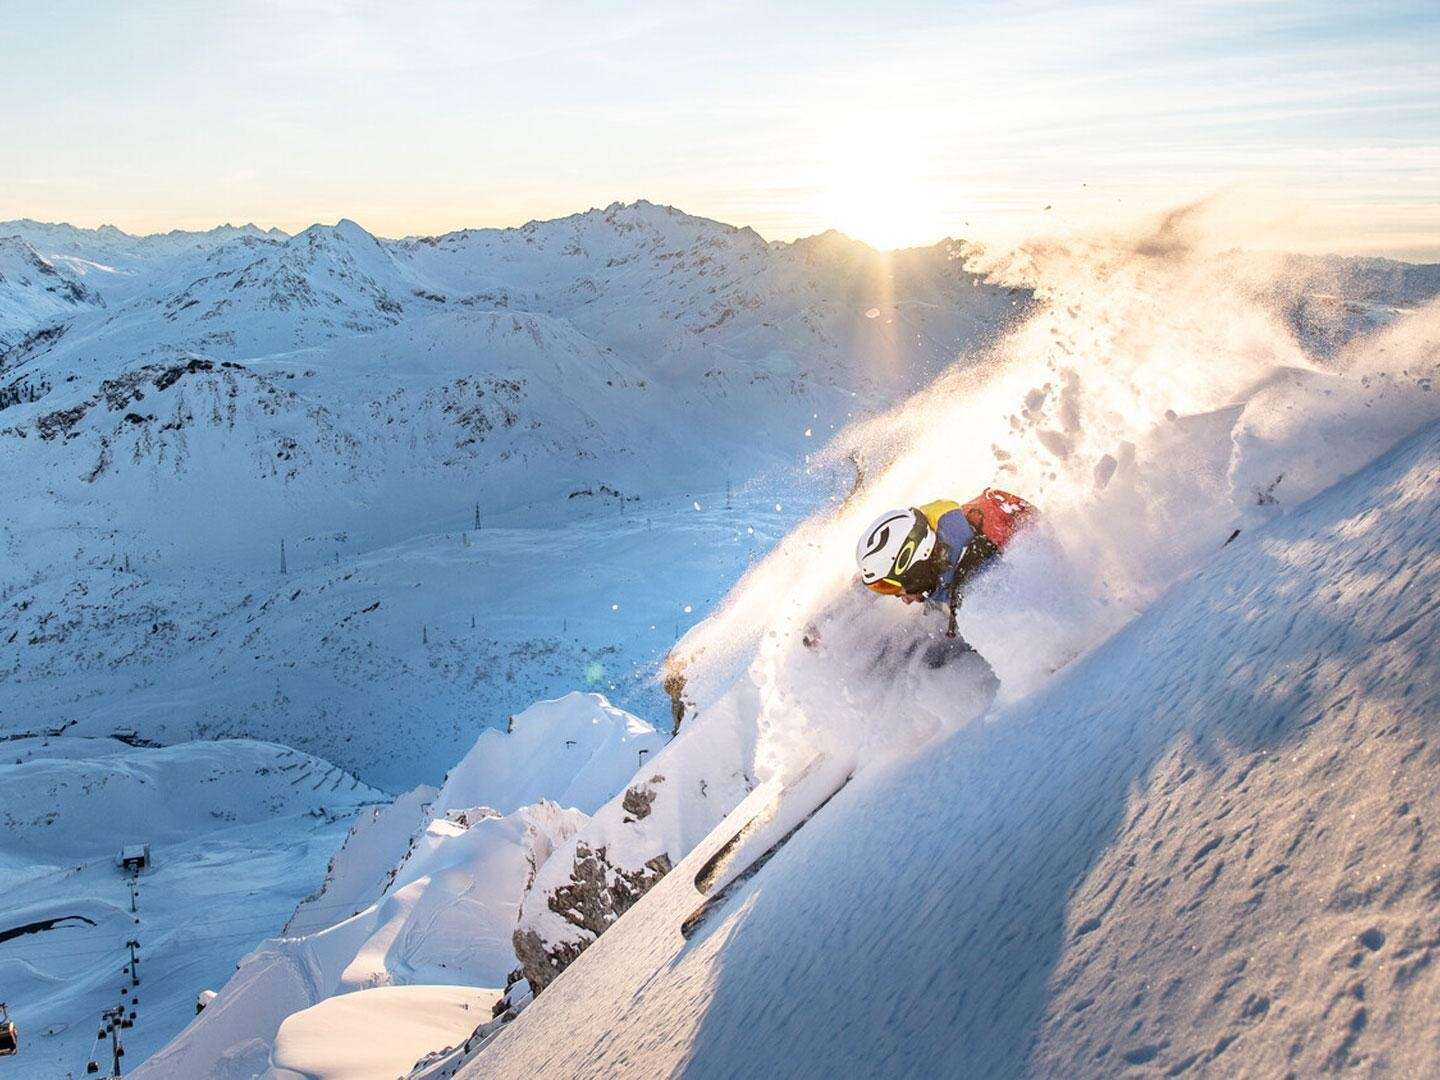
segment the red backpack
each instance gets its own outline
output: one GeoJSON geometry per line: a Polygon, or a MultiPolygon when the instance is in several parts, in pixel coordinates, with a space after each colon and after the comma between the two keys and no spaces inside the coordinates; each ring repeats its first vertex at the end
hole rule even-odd
{"type": "Polygon", "coordinates": [[[972,528],[992,542],[998,550],[1003,551],[1016,532],[1032,523],[1038,512],[1033,505],[1016,495],[998,488],[987,487],[979,496],[964,504],[961,508],[972,528]]]}

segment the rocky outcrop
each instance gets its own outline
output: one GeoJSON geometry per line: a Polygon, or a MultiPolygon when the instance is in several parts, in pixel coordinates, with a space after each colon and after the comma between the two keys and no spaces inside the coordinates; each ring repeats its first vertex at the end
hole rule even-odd
{"type": "Polygon", "coordinates": [[[547,944],[535,930],[518,928],[513,932],[512,941],[517,957],[528,981],[537,995],[580,955],[589,943],[577,941],[547,944]]]}
{"type": "Polygon", "coordinates": [[[648,817],[657,794],[652,785],[664,782],[664,776],[657,774],[644,783],[627,787],[622,798],[622,808],[625,814],[624,822],[628,824],[648,817]]]}
{"type": "Polygon", "coordinates": [[[630,872],[611,863],[604,847],[593,850],[582,842],[577,844],[569,881],[545,897],[549,910],[580,932],[568,940],[546,941],[534,930],[522,926],[514,931],[512,941],[522,970],[534,993],[538,995],[597,937],[607,929],[673,868],[670,857],[663,853],[646,861],[640,869],[630,872]]]}
{"type": "Polygon", "coordinates": [[[686,712],[687,704],[683,696],[686,685],[683,662],[675,658],[673,654],[667,658],[663,669],[662,688],[671,701],[673,726],[672,735],[678,733],[686,712]]]}

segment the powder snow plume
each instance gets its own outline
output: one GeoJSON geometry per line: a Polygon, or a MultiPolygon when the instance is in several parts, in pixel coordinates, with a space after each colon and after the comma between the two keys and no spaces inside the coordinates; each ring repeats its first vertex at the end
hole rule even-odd
{"type": "Polygon", "coordinates": [[[934,672],[894,649],[896,639],[940,636],[944,620],[866,593],[853,582],[855,539],[884,510],[944,497],[965,500],[989,484],[1012,490],[1040,505],[1044,523],[1010,548],[1003,566],[978,581],[966,599],[960,631],[993,666],[1002,702],[1024,696],[1055,670],[1117,629],[1241,530],[1294,507],[1440,414],[1440,302],[1409,313],[1326,356],[1302,343],[1289,313],[1315,287],[1303,261],[1239,251],[1226,231],[1223,199],[1181,207],[1128,233],[1041,239],[999,256],[975,255],[970,266],[1000,283],[1033,289],[1036,303],[1021,323],[983,354],[964,356],[931,386],[889,413],[843,430],[814,462],[818,469],[856,462],[864,481],[845,503],[802,524],[741,580],[718,613],[687,634],[673,655],[694,702],[715,701],[740,678],[748,689],[732,699],[756,711],[758,774],[784,774],[821,749],[863,760],[913,747],[982,711],[990,696],[972,670],[934,672]],[[961,702],[967,691],[983,700],[973,711],[961,702]]]}

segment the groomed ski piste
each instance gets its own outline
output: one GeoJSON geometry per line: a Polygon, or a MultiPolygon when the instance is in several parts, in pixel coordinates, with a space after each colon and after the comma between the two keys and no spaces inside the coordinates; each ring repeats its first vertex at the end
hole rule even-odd
{"type": "MultiPolygon", "coordinates": [[[[968,264],[996,288],[1035,291],[1028,318],[992,345],[975,347],[914,400],[841,433],[806,461],[818,474],[859,477],[859,488],[790,532],[671,653],[666,681],[685,709],[674,740],[669,715],[631,716],[597,695],[576,694],[499,717],[443,782],[361,810],[317,890],[246,956],[214,1002],[133,1074],[145,1078],[391,1078],[410,1061],[412,1076],[869,1075],[1304,1075],[1358,1065],[1404,1076],[1438,1060],[1426,828],[1435,797],[1428,746],[1438,690],[1425,662],[1435,645],[1440,311],[1430,306],[1337,307],[1325,334],[1295,320],[1290,261],[1238,255],[1196,207],[1140,235],[1048,242],[968,264]],[[965,497],[993,482],[1038,502],[1044,517],[967,596],[960,629],[973,650],[930,661],[943,621],[853,585],[853,540],[878,510],[941,496],[965,497]],[[375,1053],[350,1052],[362,1033],[375,1053]]],[[[741,536],[714,496],[685,514],[626,521],[626,535],[741,536]]],[[[362,746],[326,734],[346,755],[386,765],[390,735],[369,716],[362,746]]],[[[615,615],[633,604],[611,581],[583,581],[575,594],[615,615]]],[[[412,623],[464,576],[445,571],[406,605],[412,623]]],[[[413,573],[401,544],[386,605],[413,573]]],[[[731,554],[699,563],[707,580],[742,563],[731,554]]],[[[603,538],[603,520],[587,517],[573,525],[603,538]]],[[[606,553],[594,571],[633,565],[606,553]]]]}
{"type": "Polygon", "coordinates": [[[110,1064],[110,1038],[96,1039],[100,1012],[120,1005],[135,1021],[124,1032],[126,1072],[164,1045],[193,1016],[197,991],[225,984],[239,958],[259,939],[280,933],[300,900],[312,891],[357,812],[386,805],[388,797],[330,763],[287,747],[245,740],[186,743],[168,747],[132,746],[118,740],[40,735],[0,742],[0,888],[5,916],[0,923],[0,987],[21,1023],[22,1054],[5,1062],[8,1073],[29,1078],[82,1076],[90,1059],[110,1064]],[[150,865],[135,876],[115,865],[121,846],[148,845],[150,865]],[[128,941],[138,940],[137,985],[132,985],[128,941]]]}

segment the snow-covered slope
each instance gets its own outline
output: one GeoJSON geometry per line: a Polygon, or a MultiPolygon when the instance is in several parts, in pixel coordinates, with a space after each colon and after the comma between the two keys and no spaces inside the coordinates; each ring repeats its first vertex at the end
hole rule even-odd
{"type": "MultiPolygon", "coordinates": [[[[841,434],[834,451],[866,466],[865,487],[843,507],[798,529],[678,646],[670,669],[687,725],[657,763],[692,772],[667,808],[661,784],[652,812],[705,807],[695,787],[715,786],[704,841],[624,821],[612,801],[572,843],[601,854],[600,895],[624,900],[625,914],[596,941],[548,915],[530,922],[538,940],[517,943],[527,972],[545,991],[514,1027],[481,1051],[473,1067],[494,1074],[605,1075],[620,1070],[728,1075],[737,1056],[757,1070],[833,1076],[857,1061],[876,1074],[1106,1075],[1128,1066],[1203,1068],[1241,1034],[1232,1014],[1220,1009],[1203,1026],[1182,1010],[1237,994],[1242,1022],[1263,1016],[1277,993],[1268,968],[1230,969],[1228,990],[1214,973],[1263,946],[1309,977],[1321,969],[1304,963],[1333,928],[1312,910],[1406,851],[1418,858],[1408,836],[1377,833],[1364,848],[1334,848],[1353,813],[1344,796],[1373,789],[1381,778],[1406,789],[1404,814],[1434,798],[1420,754],[1393,770],[1423,738],[1439,689],[1423,658],[1433,649],[1440,432],[1436,428],[1370,467],[1388,447],[1440,417],[1440,309],[1432,305],[1331,355],[1312,353],[1270,301],[1271,268],[1212,254],[1177,234],[1039,246],[1019,254],[1044,303],[983,370],[957,373],[889,416],[841,434]],[[853,536],[884,506],[948,490],[956,474],[999,479],[1038,500],[1043,523],[968,592],[961,628],[989,662],[990,679],[974,654],[936,656],[938,624],[850,585],[853,536]],[[1303,885],[1273,885],[1283,853],[1247,876],[1255,844],[1297,855],[1305,827],[1319,843],[1307,854],[1303,885]],[[1336,790],[1317,805],[1313,779],[1273,748],[1302,747],[1306,770],[1328,763],[1336,790]],[[1376,717],[1395,754],[1370,756],[1359,717],[1376,717]],[[1238,913],[1254,906],[1260,914],[1237,949],[1222,948],[1238,913]],[[1287,784],[1310,788],[1272,825],[1265,817],[1287,784]],[[1143,843],[1117,841],[1126,823],[1154,823],[1143,843]],[[1272,786],[1244,785],[1271,760],[1282,764],[1272,786]],[[1205,971],[1188,980],[1184,957],[1208,948],[1205,971]],[[1083,986],[1064,1009],[1057,970],[1083,986]],[[1035,1043],[1041,1017],[1054,1018],[1054,1042],[1035,1043]],[[1170,931],[1190,918],[1205,932],[1177,940],[1170,931]],[[1135,904],[1151,922],[1132,932],[1128,911],[1135,904]],[[1117,948],[1090,951],[1090,943],[1118,933],[1117,948]],[[1214,813],[1184,816],[1172,797],[1214,813]],[[1230,866],[1231,885],[1207,891],[1230,866]],[[723,731],[732,753],[710,748],[723,731]]],[[[1360,945],[1330,954],[1326,992],[1290,1005],[1305,1039],[1266,1042],[1269,1051],[1317,1064],[1345,1062],[1367,1020],[1362,990],[1337,982],[1389,932],[1345,920],[1360,945]],[[1326,1016],[1338,1016],[1331,1046],[1316,1058],[1326,1016]]],[[[583,858],[543,868],[525,910],[559,913],[559,901],[596,876],[583,858]]],[[[1396,879],[1420,921],[1425,910],[1420,862],[1396,879]]],[[[1346,895],[1337,910],[1378,918],[1382,894],[1346,895]]],[[[1396,1016],[1420,1013],[1425,990],[1395,996],[1396,1016]]]]}
{"type": "MultiPolygon", "coordinates": [[[[0,378],[13,366],[12,353],[17,355],[55,332],[54,328],[80,312],[104,306],[101,297],[78,277],[43,257],[21,237],[8,235],[0,227],[0,378]]],[[[37,385],[30,391],[39,396],[43,392],[37,385]]],[[[0,397],[0,405],[14,403],[0,397]]],[[[9,397],[16,396],[13,387],[8,390],[9,397]]]]}
{"type": "Polygon", "coordinates": [[[853,499],[797,529],[731,593],[721,611],[684,638],[669,658],[669,682],[686,708],[695,741],[676,739],[655,769],[680,783],[653,785],[652,820],[640,821],[616,799],[575,836],[572,861],[543,867],[523,913],[517,948],[531,982],[543,987],[606,926],[584,911],[571,912],[560,899],[578,888],[602,911],[628,907],[758,782],[784,781],[819,751],[860,764],[925,742],[983,712],[996,692],[1002,704],[1023,699],[1069,661],[1119,628],[1228,541],[1295,506],[1440,414],[1440,309],[1433,305],[1326,358],[1311,354],[1265,297],[1270,268],[1182,247],[1152,254],[1143,238],[1040,252],[1026,270],[1041,283],[1045,303],[979,367],[952,372],[895,412],[841,433],[827,454],[859,461],[868,480],[853,499]],[[1040,502],[1044,524],[968,592],[960,627],[994,672],[947,666],[942,678],[930,675],[931,645],[944,620],[861,594],[852,586],[854,538],[879,511],[942,493],[959,495],[996,480],[1040,502]]]}
{"type": "Polygon", "coordinates": [[[709,855],[742,823],[743,809],[716,830],[481,1054],[464,1075],[734,1075],[737,1069],[798,1076],[913,1075],[1317,1074],[1356,1066],[1384,1075],[1425,1075],[1436,1067],[1433,858],[1424,836],[1440,796],[1431,748],[1440,695],[1432,661],[1440,638],[1440,567],[1434,530],[1440,518],[1440,427],[1434,427],[1282,520],[1237,540],[1123,631],[1035,694],[926,750],[860,773],[688,942],[679,927],[701,898],[692,879],[709,855]]]}
{"type": "MultiPolygon", "coordinates": [[[[556,525],[463,527],[356,554],[349,537],[329,534],[287,544],[288,571],[247,574],[229,564],[222,537],[196,544],[216,565],[188,569],[113,527],[85,529],[60,519],[32,536],[53,545],[74,544],[76,557],[39,568],[10,588],[0,612],[0,666],[13,716],[74,720],[76,731],[99,735],[124,725],[163,741],[250,733],[329,756],[393,791],[440,777],[473,745],[478,728],[499,727],[538,696],[592,688],[654,716],[665,702],[650,673],[674,641],[797,516],[791,509],[776,512],[773,490],[738,492],[729,510],[721,492],[697,511],[690,500],[656,500],[631,511],[582,509],[578,497],[556,525]],[[555,573],[538,568],[518,587],[511,570],[561,558],[555,573]]],[[[11,550],[23,559],[25,548],[13,531],[11,550]]]]}
{"type": "Polygon", "coordinates": [[[328,858],[358,808],[383,796],[331,764],[282,746],[244,741],[220,741],[156,748],[65,734],[4,741],[0,786],[0,986],[23,1035],[22,1054],[5,1064],[10,1075],[37,1080],[84,1074],[102,1009],[115,1006],[118,986],[136,1022],[124,1034],[129,1062],[138,1062],[170,1040],[193,1017],[196,992],[224,981],[256,939],[279,930],[298,900],[319,882],[328,858]],[[113,862],[122,844],[149,844],[154,867],[139,876],[133,910],[129,879],[113,862]],[[139,988],[117,974],[130,955],[125,942],[139,940],[139,988]]]}
{"type": "MultiPolygon", "coordinates": [[[[509,732],[486,731],[438,792],[427,788],[359,821],[331,863],[324,886],[300,905],[283,938],[260,945],[192,1025],[135,1075],[145,1077],[251,1077],[273,1064],[283,1078],[313,1051],[313,1027],[327,1017],[359,1010],[377,1024],[388,1004],[407,1012],[415,1003],[403,995],[313,1010],[328,999],[347,999],[371,987],[428,987],[443,995],[457,987],[491,988],[459,1039],[411,1046],[405,1069],[427,1054],[449,1049],[491,1019],[491,1006],[515,983],[512,938],[521,902],[537,872],[586,820],[585,810],[601,805],[622,786],[640,758],[664,744],[660,732],[595,695],[573,694],[559,701],[542,702],[514,718],[509,732]]],[[[402,1028],[419,1018],[396,1019],[402,1028]]]]}

